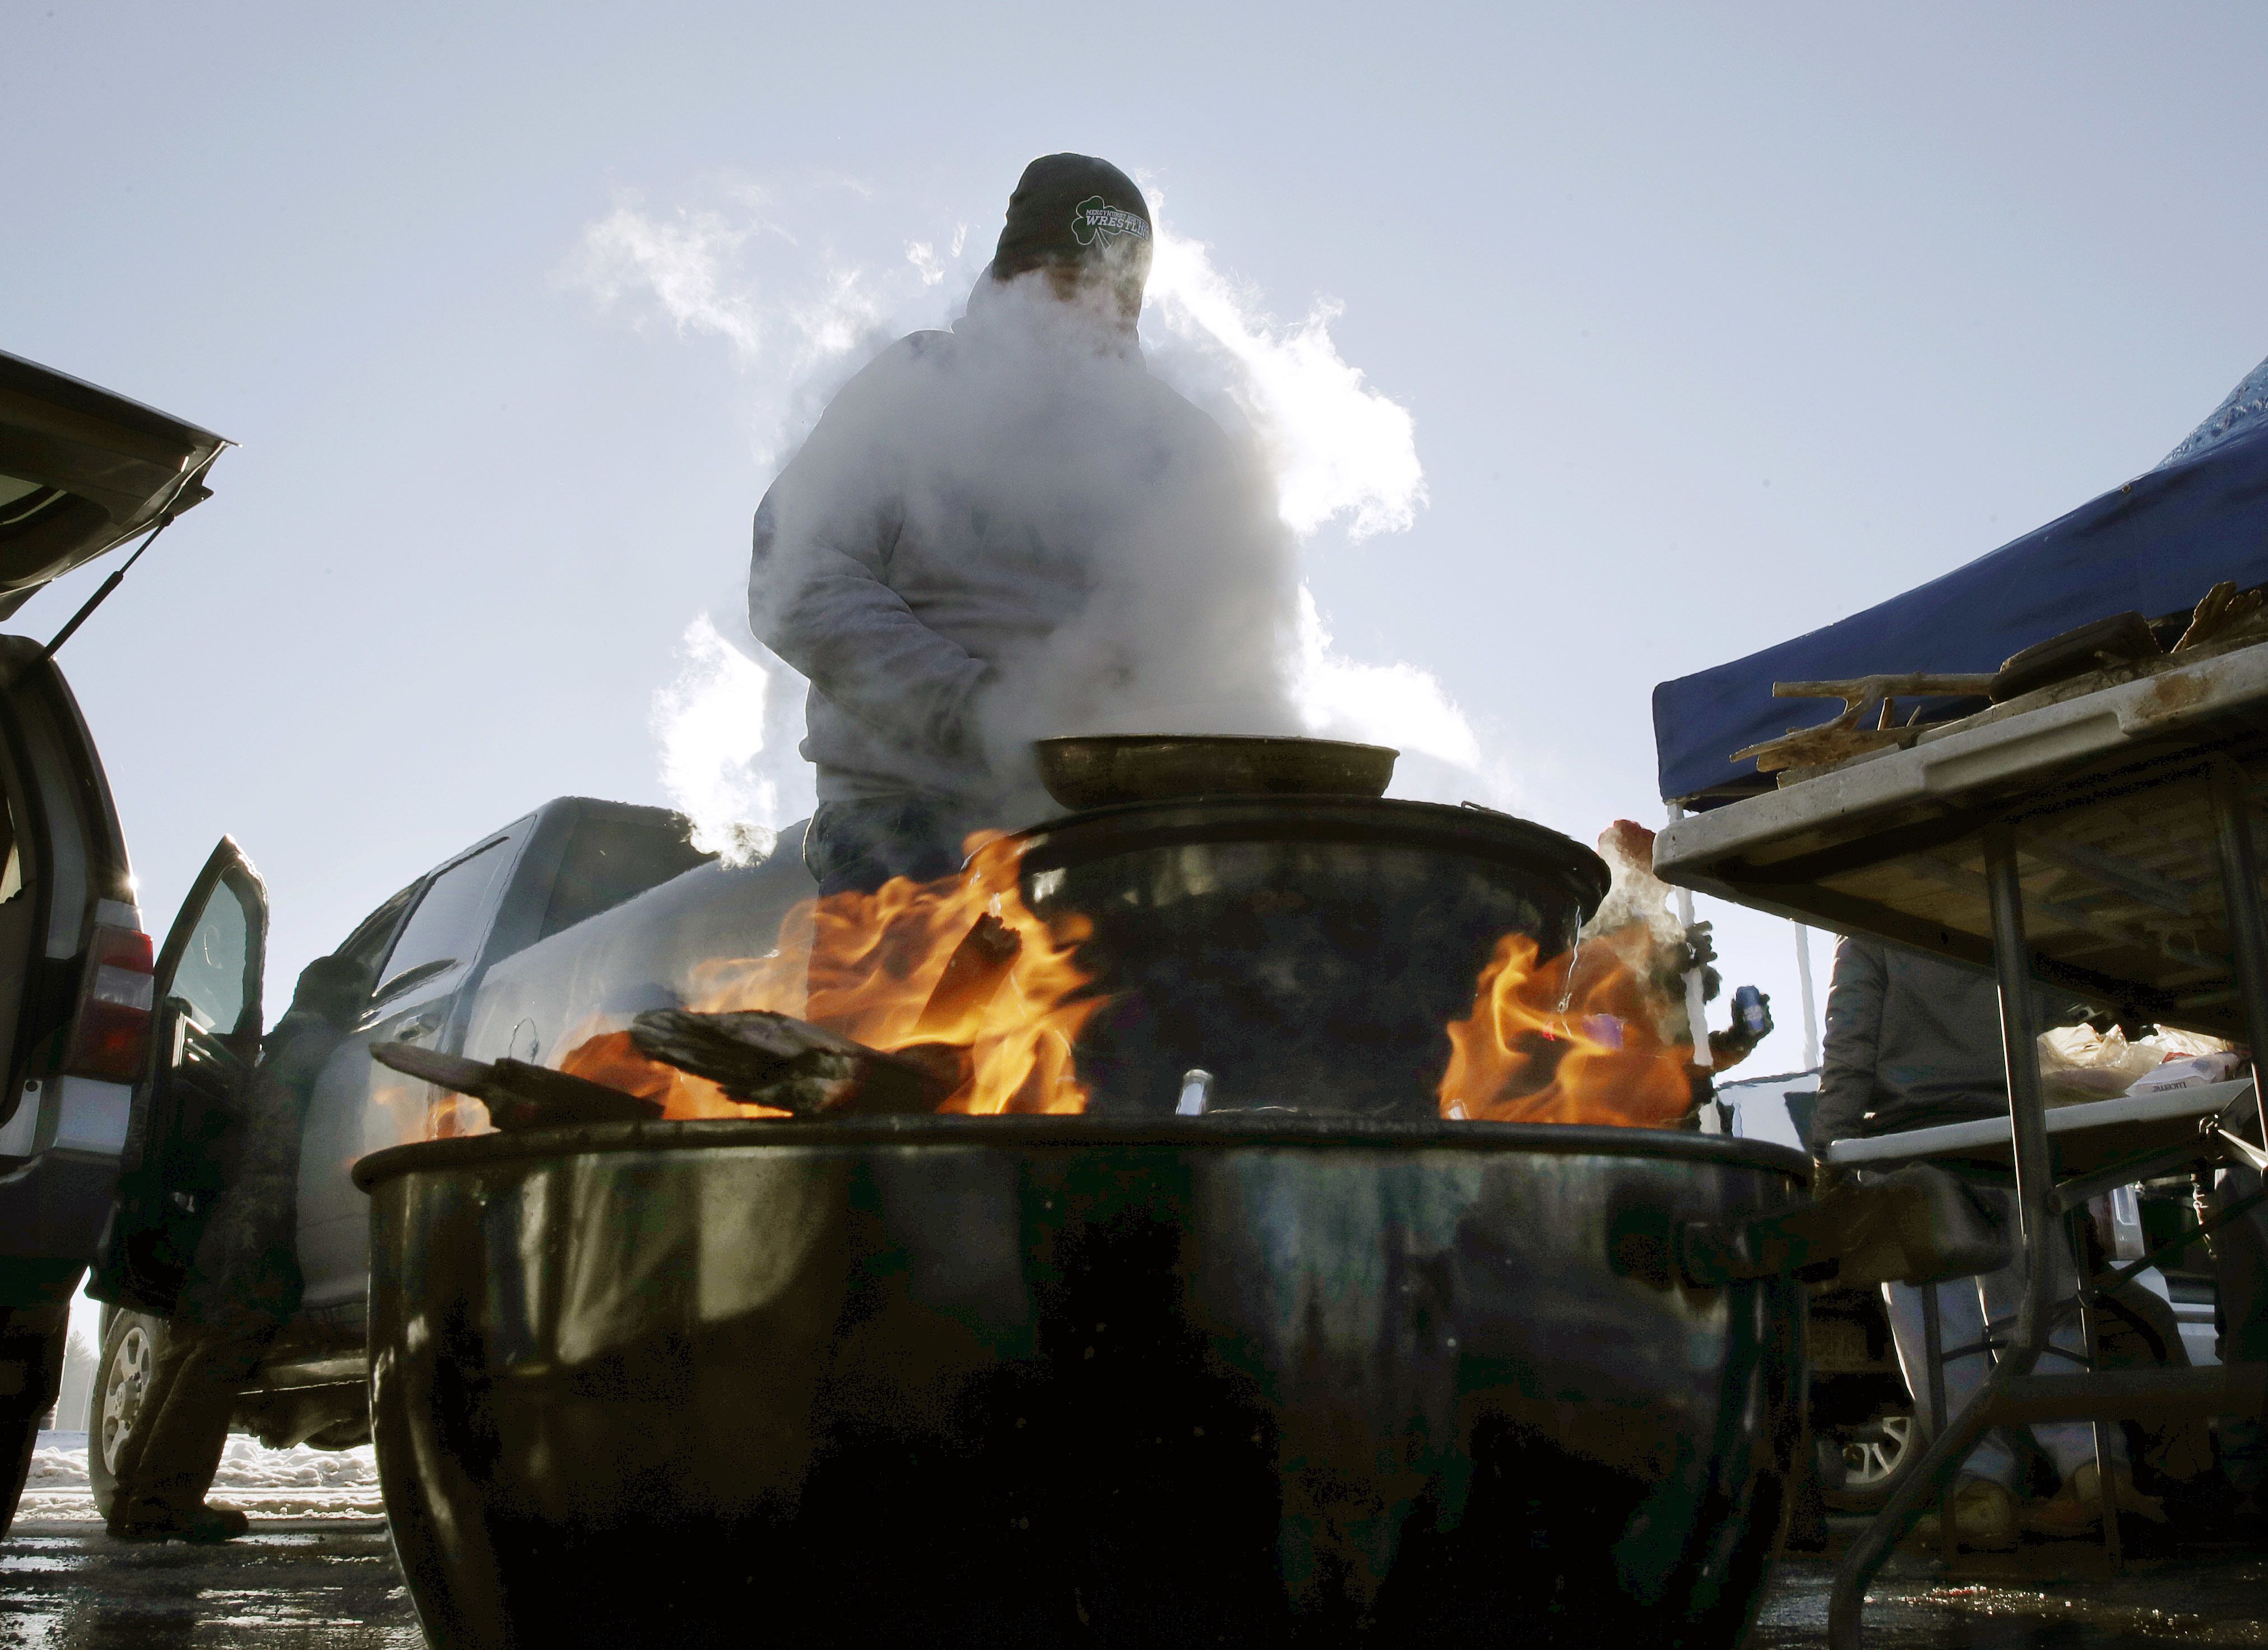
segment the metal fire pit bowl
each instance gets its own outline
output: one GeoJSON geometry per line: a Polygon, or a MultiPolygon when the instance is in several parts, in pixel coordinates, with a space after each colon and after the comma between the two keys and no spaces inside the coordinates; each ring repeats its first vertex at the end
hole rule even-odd
{"type": "Polygon", "coordinates": [[[1211,1074],[1210,1109],[1279,1108],[1341,1116],[1431,1117],[1450,1053],[1447,1025],[1470,1013],[1479,976],[1505,934],[1528,935],[1546,959],[1568,949],[1609,888],[1607,867],[1592,851],[1538,825],[1486,809],[1371,799],[1247,797],[1125,807],[1071,816],[1023,834],[1022,897],[1044,919],[1077,915],[1093,925],[1075,958],[1105,1001],[1083,1029],[1075,1055],[1092,1111],[1110,1116],[1170,1116],[1192,1069],[1211,1074]]]}
{"type": "Polygon", "coordinates": [[[1390,782],[1399,752],[1389,748],[1303,738],[1175,735],[1069,736],[1035,742],[1042,781],[1051,797],[1066,808],[1088,809],[1125,803],[1222,795],[1340,795],[1379,798],[1390,782]]]}
{"type": "Polygon", "coordinates": [[[1670,1131],[1483,1124],[1332,1124],[1300,1117],[1167,1120],[924,1117],[807,1125],[755,1121],[612,1125],[427,1142],[376,1153],[356,1172],[372,1193],[373,1431],[392,1535],[429,1640],[441,1650],[570,1646],[1018,1647],[1731,1646],[1753,1611],[1797,1438],[1801,1297],[1785,1277],[1709,1291],[1660,1281],[1663,1219],[1722,1219],[1794,1203],[1807,1166],[1788,1150],[1670,1131]]]}

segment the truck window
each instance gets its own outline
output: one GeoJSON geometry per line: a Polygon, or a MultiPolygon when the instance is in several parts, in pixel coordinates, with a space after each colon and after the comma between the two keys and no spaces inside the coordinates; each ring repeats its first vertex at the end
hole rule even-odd
{"type": "Polygon", "coordinates": [[[416,891],[415,884],[393,895],[357,926],[335,954],[368,968],[375,968],[416,891]]]}
{"type": "Polygon", "coordinates": [[[540,934],[544,938],[618,904],[714,858],[690,846],[683,821],[674,817],[630,819],[586,815],[577,822],[552,889],[540,934]]]}
{"type": "Polygon", "coordinates": [[[406,989],[411,974],[423,982],[473,960],[481,946],[491,887],[511,861],[504,850],[510,838],[499,837],[440,872],[425,888],[387,960],[382,982],[372,1000],[382,1001],[398,990],[406,989]]]}

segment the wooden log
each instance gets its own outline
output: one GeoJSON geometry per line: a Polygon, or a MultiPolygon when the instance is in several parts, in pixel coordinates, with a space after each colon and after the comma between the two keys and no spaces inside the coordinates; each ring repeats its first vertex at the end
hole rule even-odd
{"type": "Polygon", "coordinates": [[[1020,951],[1020,938],[997,917],[982,914],[951,956],[917,1022],[917,1031],[929,1037],[957,1029],[971,1014],[982,1013],[1007,978],[1020,951]]]}
{"type": "Polygon", "coordinates": [[[1831,681],[1774,683],[1773,695],[1779,697],[1828,697],[1843,699],[1845,709],[1833,720],[1734,751],[1731,761],[1756,760],[1759,773],[1829,764],[1853,755],[1911,744],[1921,730],[1896,725],[1896,696],[1980,696],[1987,694],[1995,678],[1989,674],[1906,673],[1831,681]],[[1875,727],[1859,726],[1867,707],[1879,703],[1875,727]]]}
{"type": "Polygon", "coordinates": [[[1836,681],[1774,682],[1772,691],[1775,697],[1830,697],[1841,699],[1855,709],[1886,696],[1981,696],[1990,693],[1996,677],[1994,674],[1904,673],[1878,674],[1836,681]]]}
{"type": "Polygon", "coordinates": [[[1732,760],[1756,759],[1759,772],[1770,773],[1794,767],[1820,765],[1859,754],[1911,744],[1920,729],[1865,729],[1849,726],[1842,718],[1818,727],[1802,730],[1734,752],[1732,760]]]}
{"type": "Polygon", "coordinates": [[[595,1123],[659,1120],[664,1113],[659,1102],[575,1076],[509,1058],[484,1064],[398,1042],[372,1044],[372,1057],[389,1068],[482,1101],[499,1131],[595,1123]]]}
{"type": "Polygon", "coordinates": [[[800,1116],[904,1115],[932,1112],[958,1088],[967,1075],[967,1051],[945,1044],[924,1044],[887,1054],[806,1021],[762,1010],[716,1013],[661,1009],[639,1014],[630,1028],[633,1044],[651,1057],[716,1083],[735,1100],[781,1109],[800,1116]]]}
{"type": "Polygon", "coordinates": [[[2171,651],[2178,652],[2225,638],[2268,630],[2268,611],[2264,611],[2264,596],[2258,589],[2240,593],[2233,580],[2216,583],[2195,608],[2191,621],[2171,651]]]}

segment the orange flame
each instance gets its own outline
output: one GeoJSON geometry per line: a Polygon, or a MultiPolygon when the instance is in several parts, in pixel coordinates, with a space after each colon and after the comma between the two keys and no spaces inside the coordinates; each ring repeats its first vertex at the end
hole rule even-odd
{"type": "MultiPolygon", "coordinates": [[[[847,893],[802,902],[783,922],[776,947],[761,957],[712,960],[696,968],[685,1005],[701,1013],[762,1010],[798,1016],[883,1052],[940,1043],[966,1052],[969,1077],[939,1109],[959,1113],[1083,1112],[1089,1097],[1074,1068],[1072,1045],[1102,999],[1087,991],[1094,977],[1074,960],[1092,925],[1076,916],[1045,923],[1022,903],[1017,872],[1024,844],[995,832],[970,837],[962,873],[924,885],[896,878],[873,894],[847,893]],[[975,992],[939,990],[985,917],[1015,942],[975,992]]],[[[1690,1107],[1690,1042],[1672,1038],[1683,1025],[1683,1002],[1666,994],[1676,977],[1659,966],[1660,937],[1643,917],[1545,961],[1532,938],[1506,934],[1479,976],[1470,1013],[1447,1028],[1453,1055],[1436,1096],[1442,1116],[1477,1120],[1665,1126],[1690,1107]]],[[[718,1085],[646,1057],[626,1032],[600,1023],[572,1042],[560,1070],[661,1102],[667,1119],[787,1115],[731,1100],[718,1085]]],[[[452,1095],[426,1115],[426,1135],[473,1131],[482,1124],[452,1095]]]]}
{"type": "Polygon", "coordinates": [[[717,1084],[651,1059],[633,1046],[628,1030],[616,1030],[587,1036],[575,1045],[561,1064],[562,1072],[662,1103],[666,1118],[679,1119],[789,1115],[781,1111],[733,1101],[717,1084]]]}
{"type": "MultiPolygon", "coordinates": [[[[1024,905],[1017,884],[1022,844],[995,832],[969,838],[970,861],[961,873],[924,885],[895,878],[873,894],[845,893],[803,903],[783,923],[780,945],[762,958],[712,961],[698,969],[688,1007],[709,1013],[762,1009],[802,1018],[886,1053],[920,1044],[946,1044],[968,1051],[970,1077],[939,1109],[961,1113],[1082,1112],[1088,1098],[1073,1069],[1071,1044],[1100,1000],[1081,995],[1092,977],[1072,961],[1090,926],[1079,917],[1044,923],[1024,905]],[[1013,957],[990,989],[939,998],[939,984],[973,930],[988,915],[1016,941],[1013,957]]],[[[585,1038],[563,1061],[561,1070],[659,1100],[668,1118],[762,1115],[762,1109],[735,1103],[714,1085],[647,1059],[631,1046],[626,1031],[585,1038]]]]}
{"type": "Polygon", "coordinates": [[[1538,944],[1524,934],[1506,935],[1479,977],[1471,1014],[1447,1028],[1453,1053],[1438,1094],[1442,1116],[1476,1120],[1668,1126],[1690,1109],[1690,1042],[1664,1042],[1656,1030],[1664,1007],[1644,962],[1652,941],[1644,924],[1636,924],[1590,940],[1540,965],[1538,944]]]}
{"type": "Polygon", "coordinates": [[[393,1120],[396,1144],[459,1137],[495,1131],[484,1106],[474,1100],[394,1072],[386,1067],[376,1067],[377,1075],[369,1096],[375,1112],[393,1120]]]}

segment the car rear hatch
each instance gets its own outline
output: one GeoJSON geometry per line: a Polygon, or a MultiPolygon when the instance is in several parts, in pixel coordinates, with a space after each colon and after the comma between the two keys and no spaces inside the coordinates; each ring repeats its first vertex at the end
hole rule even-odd
{"type": "Polygon", "coordinates": [[[0,621],[9,616],[43,586],[209,496],[202,475],[225,444],[224,438],[159,411],[0,350],[0,621]]]}

